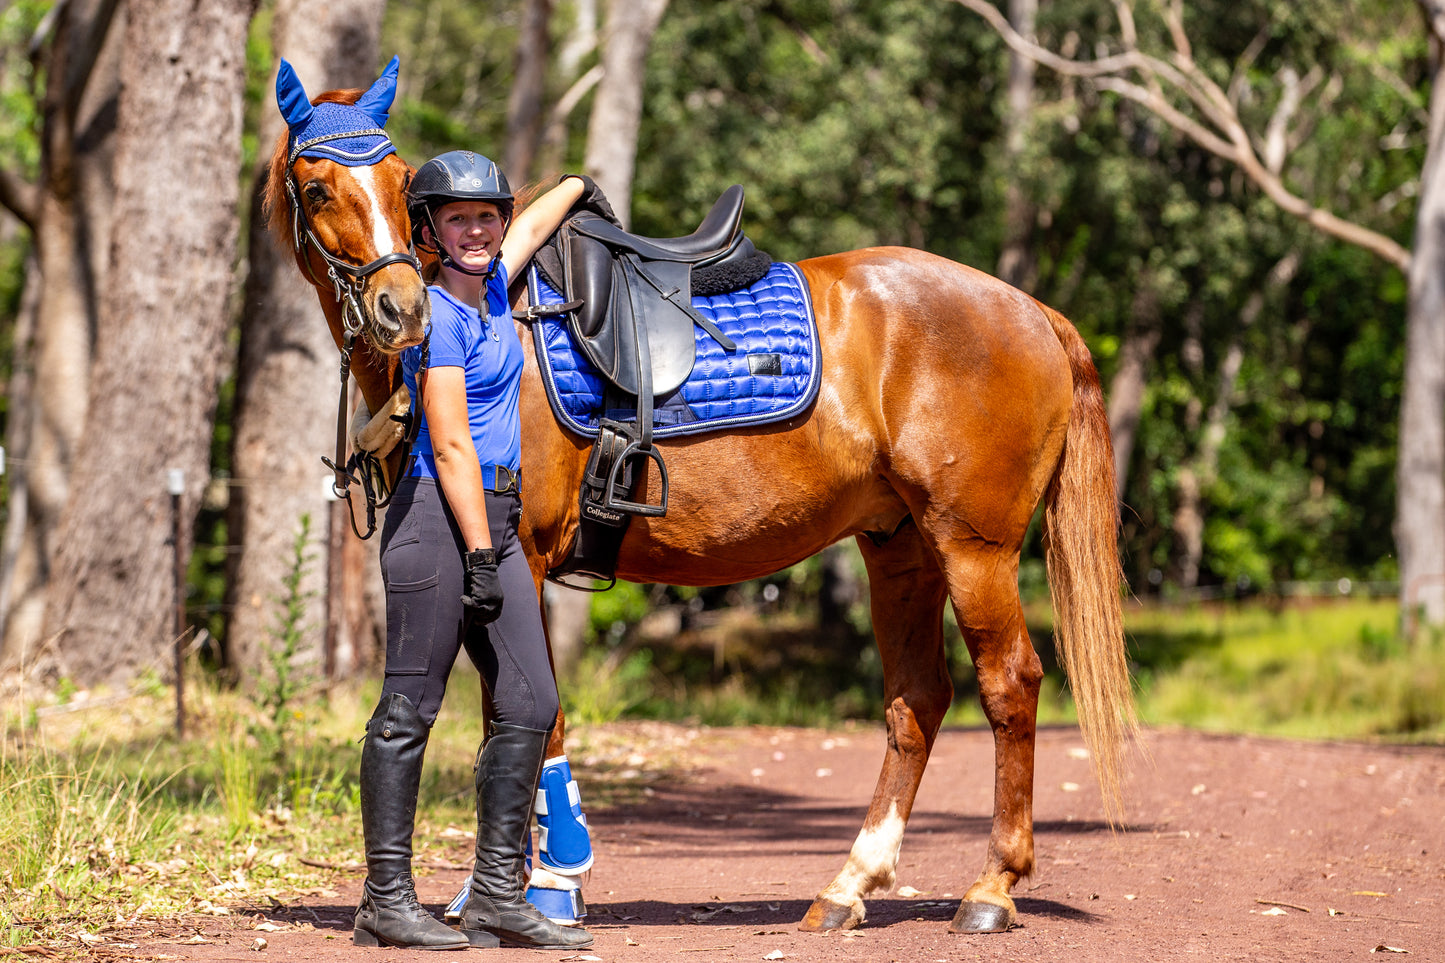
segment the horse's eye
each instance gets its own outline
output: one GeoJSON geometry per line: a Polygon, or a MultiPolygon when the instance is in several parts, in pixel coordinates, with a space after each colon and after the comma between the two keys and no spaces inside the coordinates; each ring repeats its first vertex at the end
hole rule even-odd
{"type": "Polygon", "coordinates": [[[308,202],[314,205],[318,205],[324,203],[328,198],[328,192],[324,185],[317,181],[313,181],[306,184],[303,189],[304,195],[308,202]]]}

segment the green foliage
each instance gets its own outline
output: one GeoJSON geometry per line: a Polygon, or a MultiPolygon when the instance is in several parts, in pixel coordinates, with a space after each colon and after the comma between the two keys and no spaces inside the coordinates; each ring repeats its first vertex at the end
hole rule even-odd
{"type": "MultiPolygon", "coordinates": [[[[1158,331],[1125,497],[1125,552],[1136,592],[1176,578],[1182,547],[1175,532],[1183,477],[1199,471],[1206,410],[1223,400],[1227,409],[1216,471],[1205,475],[1200,510],[1206,521],[1202,584],[1269,586],[1298,579],[1385,574],[1392,566],[1393,468],[1405,303],[1400,272],[1360,249],[1330,240],[1281,211],[1235,168],[1202,150],[1138,106],[1041,68],[1034,126],[1021,158],[995,151],[990,181],[999,194],[1011,182],[1036,204],[1038,225],[1030,239],[1039,269],[1035,293],[1073,318],[1091,343],[1107,383],[1125,341],[1143,331],[1158,331]],[[1238,345],[1244,360],[1230,397],[1220,399],[1221,368],[1230,345],[1238,345]],[[1300,269],[1287,285],[1271,286],[1269,270],[1291,251],[1301,257],[1300,269]],[[1246,303],[1262,295],[1264,307],[1252,325],[1242,323],[1246,303]]],[[[1307,199],[1409,244],[1412,210],[1399,199],[1410,194],[1424,155],[1424,39],[1408,3],[1367,0],[1340,5],[1192,4],[1184,11],[1194,57],[1218,84],[1233,84],[1247,125],[1262,131],[1281,102],[1285,77],[1321,69],[1329,79],[1295,116],[1295,129],[1304,133],[1283,168],[1288,187],[1307,199]],[[1266,38],[1247,64],[1239,59],[1257,38],[1266,38]]],[[[1117,37],[1117,24],[1106,4],[1061,0],[1041,8],[1038,33],[1045,46],[1100,51],[1117,37]]],[[[1140,49],[1160,53],[1173,48],[1154,6],[1136,9],[1140,49]]]]}
{"type": "Polygon", "coordinates": [[[621,719],[634,711],[650,697],[653,685],[651,652],[644,650],[625,653],[619,650],[604,652],[596,647],[588,647],[566,678],[559,682],[559,689],[569,726],[601,725],[621,719]]]}
{"type": "Polygon", "coordinates": [[[993,132],[994,101],[979,70],[976,44],[995,44],[983,31],[961,29],[969,20],[958,7],[927,0],[896,0],[841,4],[801,0],[779,3],[750,0],[728,4],[675,0],[659,28],[650,56],[633,210],[636,229],[645,233],[678,233],[681,225],[695,222],[725,186],[738,181],[749,191],[745,227],[760,246],[781,258],[796,259],[876,244],[905,243],[959,256],[974,250],[968,231],[959,231],[960,211],[981,204],[976,180],[964,159],[993,132]]]}
{"type": "Polygon", "coordinates": [[[647,586],[639,584],[619,581],[611,589],[592,595],[589,613],[590,630],[593,636],[618,641],[629,626],[636,624],[650,609],[647,586]]]}
{"type": "Polygon", "coordinates": [[[398,53],[402,59],[398,96],[387,128],[402,154],[415,164],[445,150],[467,147],[500,159],[504,149],[506,118],[522,4],[513,0],[484,4],[429,2],[387,5],[383,22],[383,59],[398,53]]]}
{"type": "Polygon", "coordinates": [[[285,594],[276,600],[280,608],[265,650],[266,660],[271,672],[257,681],[257,699],[266,714],[265,725],[256,727],[255,734],[278,765],[288,762],[290,745],[299,713],[294,703],[305,682],[293,663],[304,637],[308,602],[317,593],[303,589],[303,583],[316,554],[311,543],[311,515],[303,512],[293,542],[290,563],[282,582],[285,594]]]}

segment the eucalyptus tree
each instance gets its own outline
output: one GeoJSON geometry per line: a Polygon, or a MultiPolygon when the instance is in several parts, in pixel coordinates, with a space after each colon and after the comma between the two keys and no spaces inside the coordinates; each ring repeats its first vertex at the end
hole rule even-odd
{"type": "Polygon", "coordinates": [[[128,681],[146,668],[164,669],[173,634],[172,573],[173,554],[187,555],[194,508],[207,475],[212,423],[226,350],[238,233],[235,183],[240,164],[245,38],[256,0],[217,0],[200,6],[185,0],[132,0],[127,4],[116,118],[114,215],[127,232],[111,244],[108,283],[101,294],[90,409],[79,443],[47,593],[45,632],[51,643],[39,668],[51,677],[68,676],[79,685],[128,681]],[[182,513],[175,543],[167,471],[183,472],[182,513]],[[199,163],[221,177],[195,177],[199,163]]]}
{"type": "MultiPolygon", "coordinates": [[[[314,292],[297,271],[290,250],[281,248],[270,233],[261,201],[272,147],[286,130],[272,96],[263,96],[250,214],[248,256],[235,382],[233,435],[229,462],[235,477],[228,505],[227,540],[237,547],[228,554],[226,652],[230,670],[237,678],[254,679],[266,667],[266,643],[275,635],[293,557],[289,550],[305,515],[312,520],[311,563],[303,574],[302,657],[342,674],[378,647],[378,598],[368,605],[368,592],[379,579],[374,548],[351,537],[344,502],[327,507],[319,453],[330,451],[335,439],[337,355],[314,292]]],[[[270,37],[275,54],[264,91],[273,91],[280,57],[288,60],[311,91],[366,87],[378,73],[383,0],[275,0],[270,37]]]]}
{"type": "Polygon", "coordinates": [[[60,521],[72,483],[73,462],[86,419],[93,341],[110,258],[113,185],[112,154],[123,20],[117,0],[76,0],[55,7],[42,18],[32,3],[18,4],[6,11],[12,22],[29,13],[35,30],[5,53],[8,63],[25,63],[32,83],[44,82],[43,90],[16,90],[13,96],[26,102],[6,108],[7,122],[29,114],[37,129],[17,133],[16,142],[32,137],[39,148],[31,169],[22,151],[7,152],[0,175],[0,203],[28,227],[33,253],[26,268],[33,299],[33,321],[15,342],[14,369],[21,376],[10,382],[6,408],[10,462],[6,526],[0,549],[0,658],[11,664],[30,662],[42,633],[46,587],[54,567],[60,521]]]}
{"type": "MultiPolygon", "coordinates": [[[[1443,407],[1437,397],[1423,416],[1410,396],[1445,375],[1445,366],[1433,350],[1417,350],[1420,331],[1439,327],[1430,310],[1422,310],[1420,265],[1402,241],[1411,230],[1399,200],[1418,188],[1429,197],[1436,134],[1422,103],[1433,87],[1424,69],[1424,39],[1404,0],[1362,0],[1349,4],[1182,4],[1176,1],[1135,6],[1127,2],[1070,4],[1071,20],[1056,19],[1052,35],[1024,38],[985,0],[955,0],[984,17],[1012,47],[1050,68],[1065,82],[1136,107],[1154,119],[1154,125],[1190,142],[1225,169],[1207,178],[1259,223],[1265,202],[1307,226],[1317,241],[1296,240],[1299,279],[1283,288],[1309,286],[1312,265],[1320,263],[1319,241],[1357,245],[1395,269],[1411,271],[1410,347],[1400,422],[1398,522],[1402,582],[1407,599],[1426,573],[1445,570],[1445,499],[1445,460],[1432,455],[1445,440],[1443,407]]],[[[1343,512],[1316,508],[1298,519],[1307,528],[1324,529],[1343,512]]],[[[1300,444],[1322,450],[1328,421],[1298,414],[1315,427],[1300,444]]],[[[1366,324],[1400,309],[1385,285],[1374,284],[1388,295],[1374,305],[1366,324]]],[[[1313,491],[1331,472],[1317,464],[1302,472],[1313,491]]],[[[1239,529],[1215,526],[1216,545],[1238,542],[1239,529]]],[[[1279,380],[1285,386],[1305,380],[1298,370],[1279,380]]],[[[1299,457],[1296,449],[1275,452],[1286,464],[1299,457]]],[[[1268,271],[1259,273],[1257,284],[1269,286],[1268,271]]],[[[1304,567],[1288,558],[1283,571],[1304,567]]],[[[1283,260],[1291,251],[1275,249],[1274,258],[1283,260]]],[[[1256,574],[1272,566],[1257,561],[1256,574]]]]}

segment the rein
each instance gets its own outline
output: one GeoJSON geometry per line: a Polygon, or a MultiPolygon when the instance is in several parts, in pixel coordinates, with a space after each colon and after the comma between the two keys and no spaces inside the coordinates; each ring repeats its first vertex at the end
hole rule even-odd
{"type": "MultiPolygon", "coordinates": [[[[328,141],[353,138],[364,135],[387,136],[380,128],[319,136],[297,144],[290,150],[287,162],[286,186],[292,217],[294,251],[316,285],[323,286],[304,251],[308,245],[325,262],[335,298],[342,308],[342,335],[335,460],[322,456],[322,461],[336,474],[331,488],[336,497],[347,502],[351,526],[358,537],[364,540],[374,534],[376,509],[386,507],[393,491],[387,490],[380,460],[370,453],[355,452],[346,458],[346,432],[350,370],[356,337],[362,333],[365,321],[360,299],[367,279],[382,268],[399,263],[409,264],[421,276],[421,265],[410,242],[405,252],[392,251],[358,267],[336,257],[321,244],[300,201],[292,165],[301,152],[328,141]],[[362,533],[358,526],[349,488],[353,484],[360,486],[366,502],[366,532],[362,533]]],[[[419,415],[412,415],[404,438],[403,463],[408,462],[410,449],[419,428],[419,415]]]]}

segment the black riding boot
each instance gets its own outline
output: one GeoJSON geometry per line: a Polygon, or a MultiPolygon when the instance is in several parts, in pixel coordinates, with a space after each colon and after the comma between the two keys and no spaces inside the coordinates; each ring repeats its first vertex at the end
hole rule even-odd
{"type": "Polygon", "coordinates": [[[409,700],[404,695],[394,694],[380,703],[367,725],[360,768],[360,798],[368,875],[354,923],[353,943],[363,946],[395,946],[432,950],[466,949],[470,944],[466,937],[437,920],[418,904],[411,872],[412,839],[420,778],[429,729],[409,700]]]}
{"type": "Polygon", "coordinates": [[[479,756],[476,774],[478,823],[475,861],[469,896],[462,915],[461,929],[464,934],[495,934],[503,945],[542,949],[571,950],[591,947],[594,938],[585,930],[553,923],[524,899],[524,850],[549,732],[496,723],[479,756]]]}

